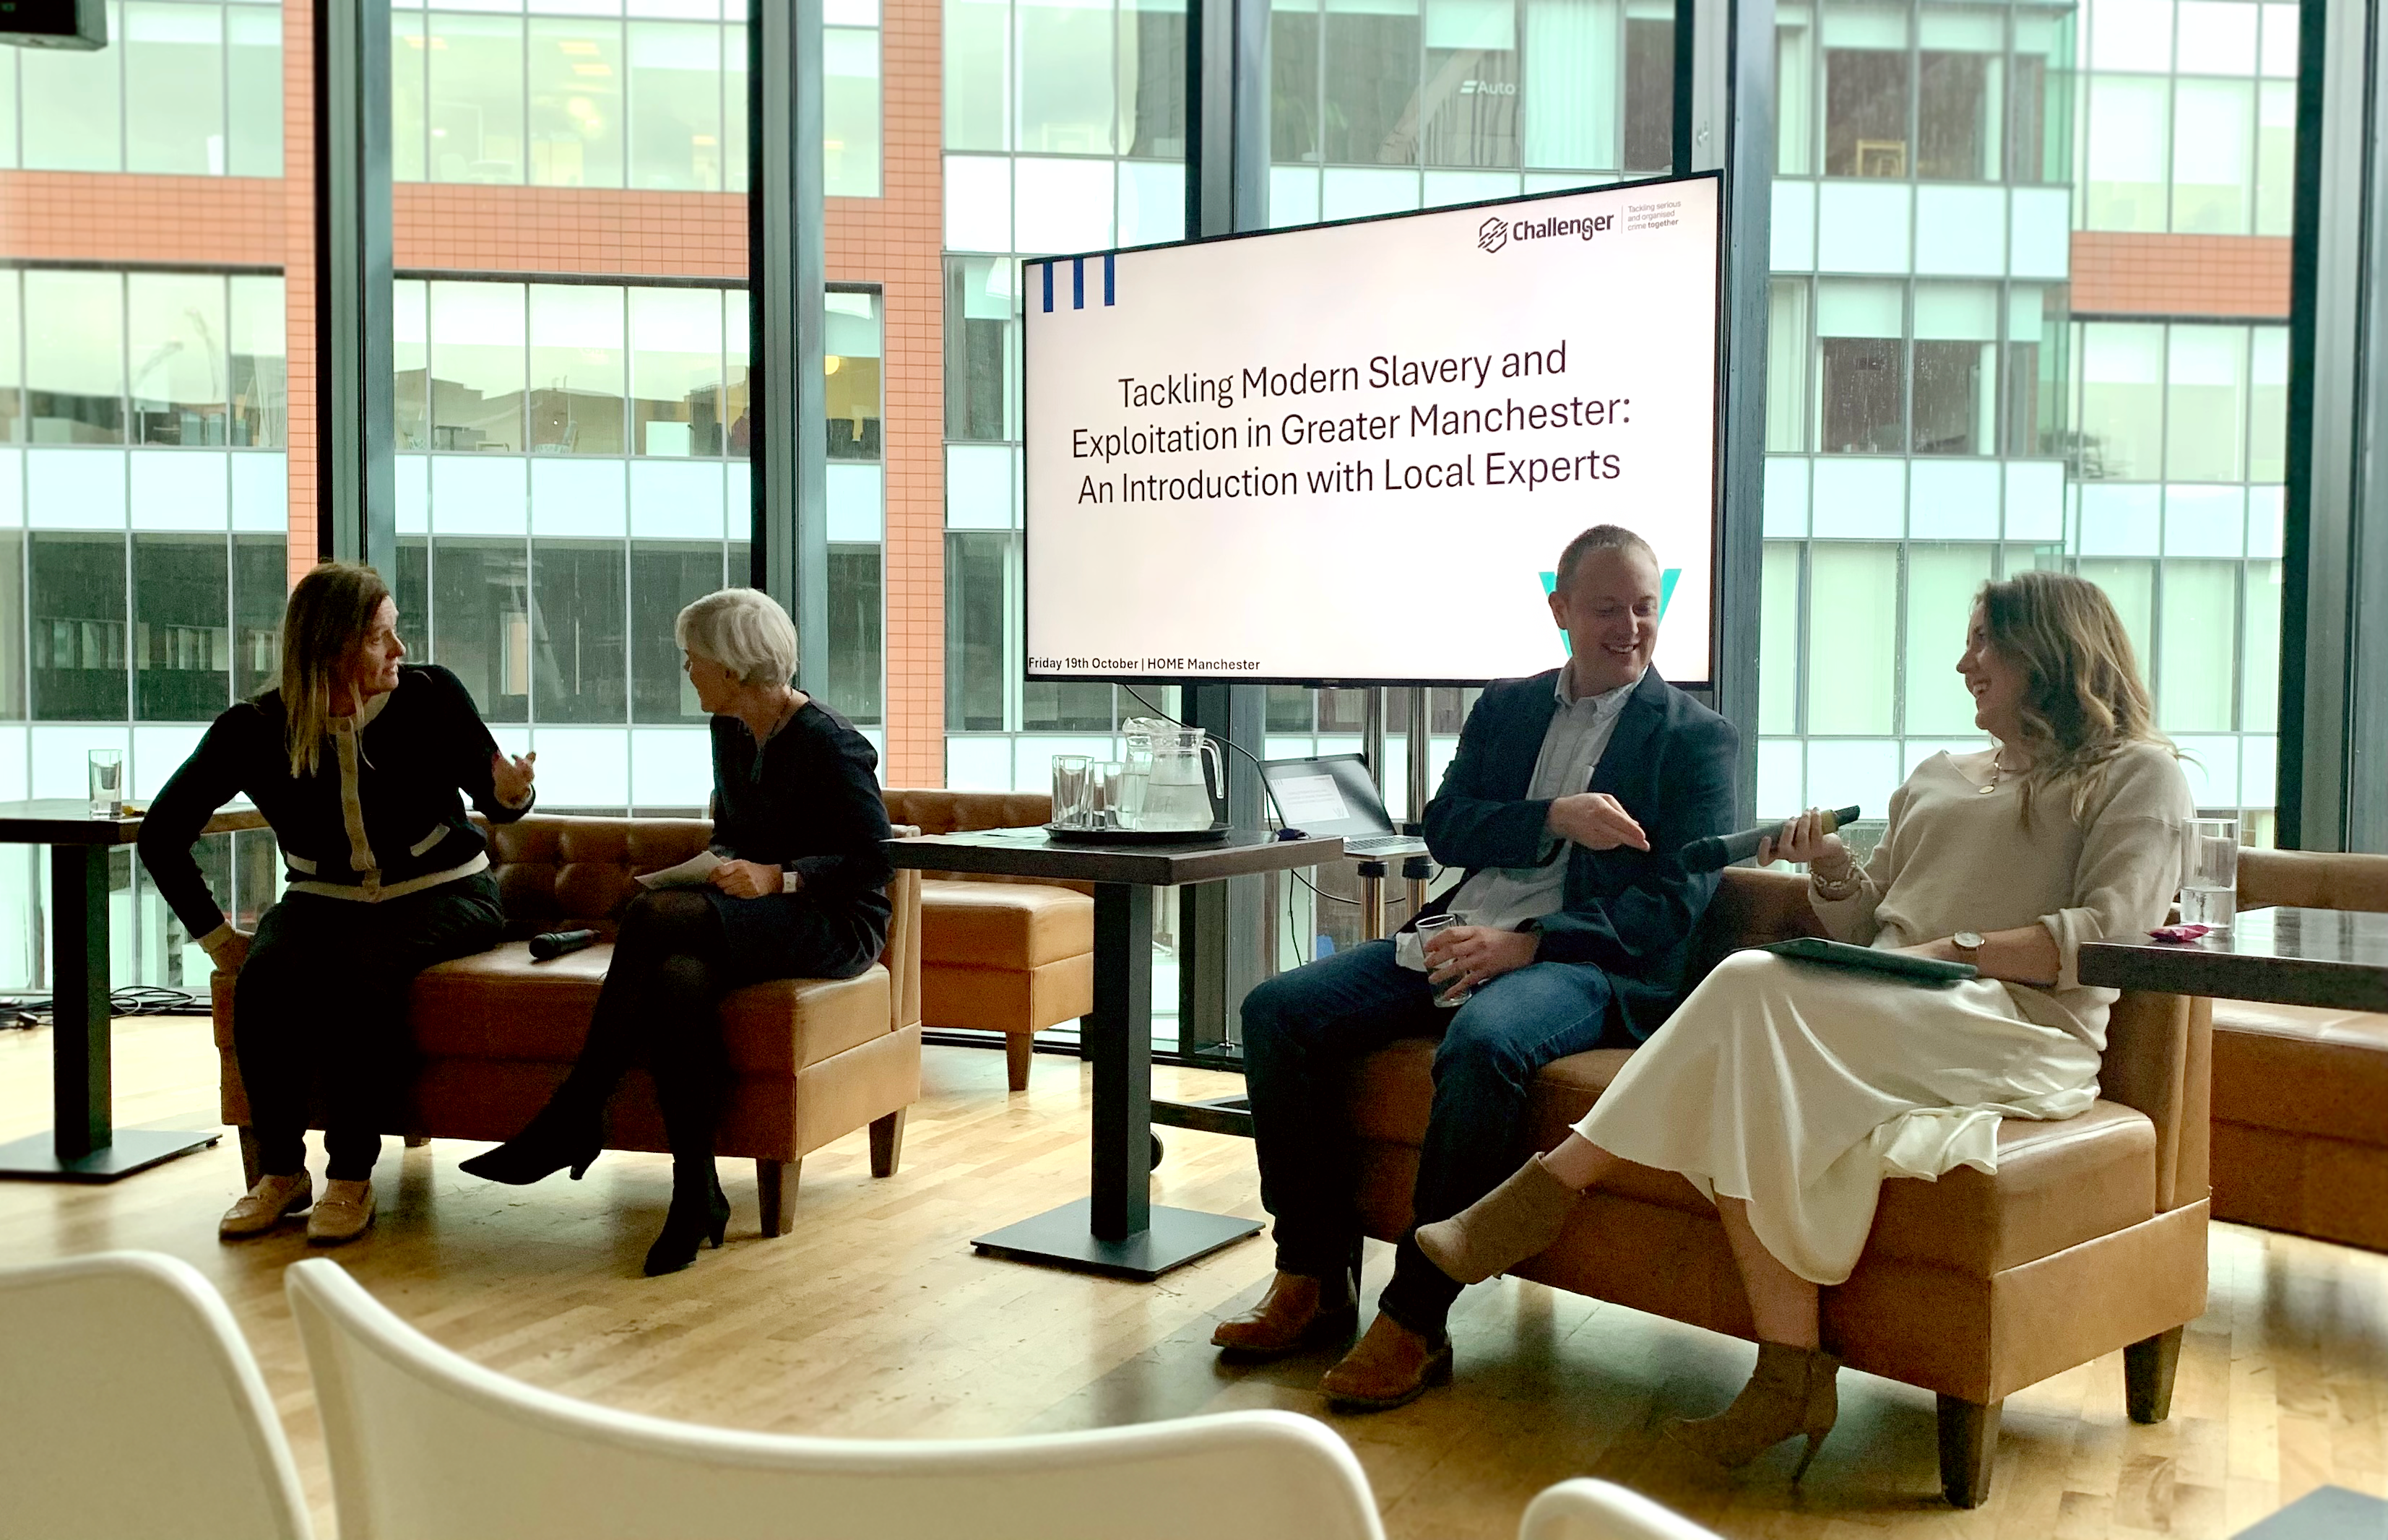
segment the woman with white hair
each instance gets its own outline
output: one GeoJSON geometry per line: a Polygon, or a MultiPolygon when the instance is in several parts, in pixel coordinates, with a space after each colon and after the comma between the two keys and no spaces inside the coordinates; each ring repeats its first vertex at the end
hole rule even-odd
{"type": "Polygon", "coordinates": [[[702,707],[712,715],[716,866],[705,885],[643,891],[628,906],[584,1049],[569,1077],[532,1122],[509,1142],[461,1164],[468,1173],[522,1186],[567,1167],[577,1180],[603,1148],[604,1104],[629,1067],[643,1059],[652,1072],[674,1163],[673,1198],[664,1228],[645,1259],[650,1277],[688,1266],[703,1240],[720,1245],[730,1208],[715,1174],[713,1139],[728,1075],[715,1007],[727,991],[768,979],[854,976],[870,966],[883,949],[892,910],[884,890],[894,873],[882,844],[891,832],[875,777],[877,752],[846,719],[789,683],[796,664],[796,632],[785,611],[764,592],[737,587],[705,596],[680,612],[675,632],[702,707]]]}

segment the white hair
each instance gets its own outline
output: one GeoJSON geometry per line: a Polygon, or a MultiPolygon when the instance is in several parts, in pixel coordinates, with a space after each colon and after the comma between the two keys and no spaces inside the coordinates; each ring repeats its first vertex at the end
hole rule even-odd
{"type": "Polygon", "coordinates": [[[753,588],[723,588],[693,602],[680,612],[675,622],[675,638],[681,649],[718,663],[749,685],[784,684],[793,680],[798,661],[796,630],[784,608],[769,595],[753,588]]]}

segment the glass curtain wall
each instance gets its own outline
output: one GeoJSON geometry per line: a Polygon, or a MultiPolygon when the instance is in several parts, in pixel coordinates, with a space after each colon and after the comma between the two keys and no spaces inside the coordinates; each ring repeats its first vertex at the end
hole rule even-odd
{"type": "Polygon", "coordinates": [[[2106,587],[2131,630],[2165,729],[2185,746],[2203,806],[2249,811],[2251,832],[2264,838],[2272,805],[2286,334],[2279,325],[2093,319],[2076,315],[2075,230],[2266,235],[2267,166],[2288,164],[2287,142],[2262,139],[2269,71],[2293,61],[2293,7],[2231,0],[2100,0],[2092,6],[1824,4],[1779,9],[1780,151],[1773,210],[1758,800],[1763,817],[1818,802],[1881,808],[1904,774],[1934,751],[1981,746],[1954,668],[1974,592],[1984,580],[2035,567],[2072,570],[2106,587]]]}
{"type": "MultiPolygon", "coordinates": [[[[196,745],[206,723],[239,696],[275,681],[287,558],[286,294],[279,274],[32,267],[0,269],[0,799],[83,795],[86,751],[104,747],[125,754],[134,797],[153,796],[196,745]]],[[[114,979],[204,990],[209,966],[124,852],[113,863],[114,979]]],[[[44,986],[40,912],[43,853],[20,848],[0,852],[0,989],[44,986]]],[[[200,859],[237,915],[248,923],[277,891],[270,836],[244,834],[203,840],[200,859]]]]}
{"type": "Polygon", "coordinates": [[[89,52],[39,48],[0,48],[0,169],[277,178],[283,174],[282,8],[269,0],[112,0],[108,7],[108,48],[89,52]]]}
{"type": "MultiPolygon", "coordinates": [[[[694,282],[668,286],[579,282],[502,282],[403,277],[396,286],[396,403],[401,607],[411,648],[457,672],[510,748],[541,749],[541,806],[575,811],[695,811],[707,801],[711,772],[705,730],[671,636],[673,616],[694,597],[749,577],[747,299],[744,288],[694,282]]],[[[876,290],[842,289],[828,296],[832,681],[824,699],[877,737],[883,716],[881,310],[876,290]]]]}
{"type": "MultiPolygon", "coordinates": [[[[1019,655],[1019,304],[1014,290],[1018,257],[1175,240],[1184,233],[1186,17],[1182,0],[947,0],[944,11],[945,325],[946,477],[946,604],[947,784],[959,787],[1045,786],[1051,753],[1116,751],[1115,724],[1145,709],[1110,685],[1023,684],[1019,655]]],[[[1175,711],[1175,694],[1147,692],[1158,707],[1175,711]]]]}
{"type": "MultiPolygon", "coordinates": [[[[744,192],[746,173],[744,6],[713,0],[629,0],[562,7],[502,3],[449,9],[402,5],[393,13],[393,174],[397,180],[692,192],[744,192]]],[[[830,197],[878,197],[882,189],[881,49],[878,0],[828,0],[825,9],[824,171],[830,197]]]]}

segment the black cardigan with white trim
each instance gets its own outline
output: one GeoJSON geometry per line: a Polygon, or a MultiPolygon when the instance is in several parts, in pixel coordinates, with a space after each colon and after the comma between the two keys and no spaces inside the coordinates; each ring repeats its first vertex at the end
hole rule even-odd
{"type": "Polygon", "coordinates": [[[292,890],[369,902],[411,893],[487,869],[486,843],[466,817],[460,791],[492,822],[511,822],[530,809],[531,798],[512,808],[498,800],[490,763],[499,747],[460,680],[438,665],[405,665],[396,690],[372,698],[355,719],[335,719],[315,773],[299,779],[290,773],[280,691],[233,706],[213,722],[199,745],[154,801],[141,829],[137,849],[158,889],[195,939],[209,938],[226,922],[191,850],[209,819],[223,805],[244,795],[262,813],[280,843],[292,890]]]}

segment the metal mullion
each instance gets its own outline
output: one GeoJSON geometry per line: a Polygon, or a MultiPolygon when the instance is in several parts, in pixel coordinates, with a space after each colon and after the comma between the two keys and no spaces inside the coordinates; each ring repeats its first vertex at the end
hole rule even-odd
{"type": "Polygon", "coordinates": [[[231,112],[232,84],[230,78],[230,56],[232,45],[229,6],[220,5],[214,8],[218,10],[219,31],[220,125],[223,148],[222,175],[232,175],[233,142],[230,116],[231,112]]]}

